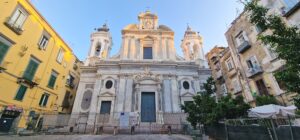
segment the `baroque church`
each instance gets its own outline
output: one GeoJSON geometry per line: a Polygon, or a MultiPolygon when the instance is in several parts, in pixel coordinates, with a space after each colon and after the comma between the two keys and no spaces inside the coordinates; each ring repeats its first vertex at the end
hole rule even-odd
{"type": "Polygon", "coordinates": [[[78,89],[72,112],[71,119],[76,120],[80,119],[83,124],[94,125],[98,114],[106,114],[110,115],[108,122],[116,122],[120,117],[118,114],[126,113],[136,113],[138,117],[137,122],[145,122],[164,123],[162,118],[161,113],[175,113],[182,112],[179,105],[193,100],[192,97],[203,89],[203,84],[210,75],[210,71],[204,56],[203,47],[203,41],[200,35],[188,26],[181,43],[181,47],[184,57],[177,55],[174,43],[174,31],[165,25],[159,25],[158,20],[158,16],[148,11],[138,14],[138,24],[129,24],[121,31],[122,35],[122,43],[119,52],[115,55],[111,56],[109,55],[113,45],[112,37],[106,24],[91,34],[91,43],[89,52],[84,64],[81,68],[82,72],[78,89]],[[86,118],[78,118],[84,116],[86,118]]]}

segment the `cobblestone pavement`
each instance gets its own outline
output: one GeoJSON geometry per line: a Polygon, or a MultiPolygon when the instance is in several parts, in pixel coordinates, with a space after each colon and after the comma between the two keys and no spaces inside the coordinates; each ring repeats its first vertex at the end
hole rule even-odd
{"type": "Polygon", "coordinates": [[[193,139],[189,136],[181,135],[115,135],[117,136],[109,135],[38,135],[34,136],[0,136],[0,140],[191,140],[193,139]]]}

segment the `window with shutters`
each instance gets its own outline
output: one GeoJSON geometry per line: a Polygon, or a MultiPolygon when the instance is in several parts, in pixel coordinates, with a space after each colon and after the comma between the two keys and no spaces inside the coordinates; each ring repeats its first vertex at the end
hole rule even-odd
{"type": "Polygon", "coordinates": [[[28,16],[28,14],[24,8],[19,5],[18,5],[16,9],[10,18],[8,18],[7,22],[6,20],[6,25],[7,25],[14,31],[19,34],[23,31],[22,27],[25,21],[28,16]]]}
{"type": "Polygon", "coordinates": [[[23,78],[27,80],[32,81],[33,78],[38,68],[40,62],[37,60],[33,58],[31,58],[27,67],[23,75],[23,78]]]}
{"type": "Polygon", "coordinates": [[[246,41],[245,32],[243,31],[237,35],[236,38],[237,48],[239,46],[246,41]]]}
{"type": "Polygon", "coordinates": [[[228,71],[232,70],[233,68],[233,64],[231,59],[230,57],[227,61],[226,59],[226,63],[228,71]]]}
{"type": "Polygon", "coordinates": [[[41,97],[40,99],[39,106],[44,107],[48,106],[47,105],[48,100],[50,95],[46,93],[44,93],[41,97]]]}
{"type": "Polygon", "coordinates": [[[252,56],[247,60],[246,61],[247,65],[249,69],[252,68],[257,68],[259,65],[255,57],[256,56],[252,56]]]}
{"type": "Polygon", "coordinates": [[[75,84],[74,86],[74,80],[75,80],[74,76],[73,76],[70,74],[69,73],[66,83],[66,85],[70,87],[70,88],[74,88],[75,84]]]}
{"type": "Polygon", "coordinates": [[[38,44],[39,48],[39,49],[44,50],[46,50],[46,48],[48,44],[50,37],[50,36],[47,32],[43,32],[43,33],[40,40],[38,44]]]}
{"type": "Polygon", "coordinates": [[[22,84],[19,88],[15,97],[15,100],[22,101],[24,97],[27,90],[27,87],[23,85],[22,84]]]}
{"type": "Polygon", "coordinates": [[[52,70],[48,83],[48,87],[50,88],[54,88],[55,84],[58,74],[58,73],[52,70]]]}
{"type": "Polygon", "coordinates": [[[0,41],[0,65],[4,59],[5,56],[9,49],[9,46],[5,44],[0,41]]]}
{"type": "Polygon", "coordinates": [[[58,63],[62,63],[65,51],[61,48],[60,47],[57,57],[57,59],[56,59],[58,63]]]}

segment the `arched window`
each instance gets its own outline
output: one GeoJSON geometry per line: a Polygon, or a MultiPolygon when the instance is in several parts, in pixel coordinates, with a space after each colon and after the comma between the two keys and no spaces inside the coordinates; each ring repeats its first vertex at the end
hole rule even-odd
{"type": "Polygon", "coordinates": [[[101,43],[98,42],[96,47],[95,50],[95,56],[99,56],[101,51],[101,43]]]}
{"type": "Polygon", "coordinates": [[[85,110],[89,108],[91,103],[92,95],[92,91],[88,90],[84,92],[81,104],[81,108],[85,110]]]}

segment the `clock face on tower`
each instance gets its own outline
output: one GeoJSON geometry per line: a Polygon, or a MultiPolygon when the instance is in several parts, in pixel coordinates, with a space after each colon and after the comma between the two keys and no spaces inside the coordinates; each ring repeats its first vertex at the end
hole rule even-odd
{"type": "Polygon", "coordinates": [[[143,25],[145,30],[146,29],[153,29],[153,23],[151,19],[145,19],[143,25]]]}

